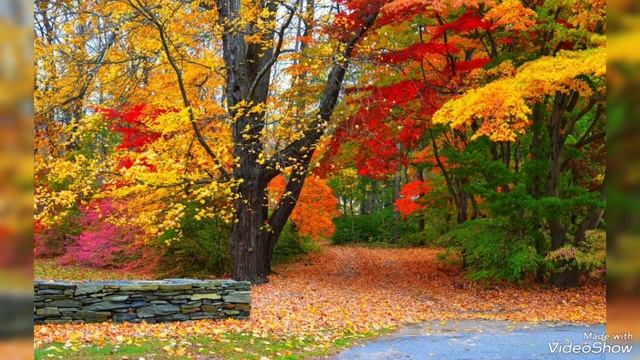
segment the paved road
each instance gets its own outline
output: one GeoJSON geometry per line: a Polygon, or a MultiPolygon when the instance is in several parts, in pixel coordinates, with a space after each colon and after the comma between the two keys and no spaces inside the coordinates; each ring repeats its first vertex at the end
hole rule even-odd
{"type": "Polygon", "coordinates": [[[633,355],[616,356],[600,354],[573,354],[551,353],[550,343],[560,342],[559,346],[571,343],[580,345],[593,344],[599,340],[585,340],[585,333],[602,334],[606,331],[604,325],[586,325],[547,323],[529,323],[502,321],[473,320],[473,321],[431,322],[406,327],[393,334],[362,344],[337,355],[334,360],[346,360],[365,359],[369,360],[406,359],[472,360],[529,359],[533,360],[542,359],[561,360],[640,359],[640,346],[633,347],[633,355]]]}

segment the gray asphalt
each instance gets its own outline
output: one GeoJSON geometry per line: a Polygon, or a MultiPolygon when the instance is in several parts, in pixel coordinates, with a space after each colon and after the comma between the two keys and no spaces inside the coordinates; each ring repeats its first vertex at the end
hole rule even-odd
{"type": "MultiPolygon", "coordinates": [[[[359,359],[376,360],[401,359],[473,360],[529,359],[533,360],[544,359],[559,360],[640,359],[640,346],[633,346],[631,354],[619,355],[599,353],[566,353],[552,352],[551,346],[557,348],[568,344],[579,345],[591,345],[593,349],[598,348],[603,349],[604,344],[601,339],[585,339],[585,334],[601,335],[605,333],[605,325],[588,325],[561,323],[533,323],[480,320],[467,320],[469,321],[431,322],[404,327],[395,333],[356,346],[337,355],[334,360],[352,360],[359,359]]],[[[613,339],[609,339],[605,344],[614,345],[613,339]]]]}

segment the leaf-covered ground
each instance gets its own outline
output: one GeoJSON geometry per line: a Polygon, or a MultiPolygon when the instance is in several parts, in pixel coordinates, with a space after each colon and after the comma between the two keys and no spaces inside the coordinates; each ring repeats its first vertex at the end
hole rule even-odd
{"type": "Polygon", "coordinates": [[[603,285],[593,285],[567,290],[545,288],[529,284],[525,286],[502,285],[489,287],[466,280],[462,272],[437,261],[438,250],[425,248],[405,249],[391,249],[329,246],[299,262],[279,267],[269,283],[254,288],[251,320],[246,321],[228,320],[220,322],[208,321],[156,324],[123,324],[47,325],[35,327],[35,347],[41,349],[51,349],[45,353],[52,356],[72,350],[80,352],[97,347],[129,346],[153,341],[164,355],[222,354],[226,357],[249,357],[242,346],[259,342],[262,347],[254,356],[266,353],[275,357],[288,354],[322,354],[346,339],[368,336],[408,323],[430,320],[479,319],[501,319],[521,321],[566,321],[584,323],[603,323],[605,319],[605,290],[603,285]],[[239,347],[234,347],[234,339],[229,339],[230,334],[245,336],[245,342],[235,340],[239,347]],[[213,344],[230,343],[222,349],[213,344]],[[210,345],[202,344],[206,338],[210,345]]]}
{"type": "Polygon", "coordinates": [[[75,265],[69,265],[61,266],[58,259],[34,259],[34,279],[54,280],[84,281],[93,280],[138,280],[147,278],[147,276],[114,269],[98,269],[75,265]]]}

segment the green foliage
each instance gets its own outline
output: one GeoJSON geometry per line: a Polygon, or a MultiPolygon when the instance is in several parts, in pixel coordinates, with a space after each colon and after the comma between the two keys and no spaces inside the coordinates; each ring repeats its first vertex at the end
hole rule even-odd
{"type": "Polygon", "coordinates": [[[307,236],[300,236],[291,222],[288,222],[285,226],[275,247],[273,255],[273,262],[276,264],[281,263],[285,263],[298,260],[303,256],[311,252],[318,250],[319,245],[307,236]]]}
{"type": "Polygon", "coordinates": [[[423,230],[419,232],[413,232],[407,233],[401,236],[398,242],[400,246],[406,247],[423,246],[427,245],[434,244],[438,238],[442,235],[444,231],[442,225],[437,223],[433,223],[431,219],[435,220],[434,218],[426,217],[427,221],[423,230]]]}
{"type": "MultiPolygon", "coordinates": [[[[181,226],[183,237],[179,240],[171,240],[175,236],[175,232],[167,232],[158,239],[158,246],[167,248],[164,252],[163,259],[160,263],[163,267],[158,270],[165,275],[178,276],[199,276],[208,277],[213,275],[217,276],[228,274],[231,270],[231,261],[229,243],[230,226],[219,220],[206,218],[199,220],[195,220],[196,204],[188,204],[186,208],[186,215],[183,219],[181,226]]],[[[282,263],[294,261],[317,249],[318,245],[308,237],[299,236],[293,224],[288,222],[283,230],[274,250],[273,263],[282,263]]]]}
{"type": "MultiPolygon", "coordinates": [[[[392,209],[388,208],[371,214],[355,215],[344,215],[335,219],[336,232],[332,238],[333,244],[362,243],[385,243],[392,242],[394,229],[394,214],[392,209]]],[[[417,232],[417,227],[415,221],[408,221],[398,220],[398,234],[400,238],[406,234],[417,232]]]]}
{"type": "Polygon", "coordinates": [[[399,238],[398,244],[403,247],[410,247],[425,246],[433,237],[429,236],[430,229],[425,228],[425,231],[412,233],[408,233],[403,235],[399,238]]]}
{"type": "Polygon", "coordinates": [[[229,272],[231,268],[231,262],[228,242],[230,227],[222,221],[217,219],[204,218],[200,220],[195,219],[197,205],[193,203],[187,203],[185,211],[185,215],[181,222],[182,239],[176,240],[172,239],[176,236],[175,230],[166,232],[157,239],[157,246],[165,248],[159,271],[165,275],[178,276],[204,276],[221,275],[229,272]]]}
{"type": "Polygon", "coordinates": [[[440,238],[439,242],[450,250],[457,250],[461,255],[463,264],[469,271],[468,276],[475,280],[504,280],[516,282],[522,280],[529,275],[535,274],[541,260],[535,249],[533,239],[526,237],[521,237],[511,230],[505,218],[493,218],[491,219],[479,219],[468,221],[455,227],[440,238]]]}
{"type": "Polygon", "coordinates": [[[600,280],[604,278],[606,261],[606,232],[603,230],[591,230],[586,232],[585,241],[577,245],[567,244],[559,249],[551,252],[545,257],[545,268],[550,274],[563,272],[568,269],[576,269],[585,277],[596,280],[600,280]]]}
{"type": "Polygon", "coordinates": [[[584,242],[578,245],[577,264],[582,273],[591,278],[596,279],[603,279],[605,274],[606,262],[606,231],[597,229],[598,230],[591,230],[586,232],[586,237],[584,242]]]}

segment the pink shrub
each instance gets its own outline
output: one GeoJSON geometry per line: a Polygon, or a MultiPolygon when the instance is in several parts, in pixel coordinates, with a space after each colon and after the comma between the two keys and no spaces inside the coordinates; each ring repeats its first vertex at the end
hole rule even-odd
{"type": "Polygon", "coordinates": [[[111,200],[107,199],[93,202],[83,209],[81,219],[82,232],[76,237],[74,244],[67,246],[65,255],[60,260],[62,264],[74,264],[92,267],[105,268],[120,268],[138,272],[142,270],[151,271],[154,267],[155,260],[153,256],[147,257],[145,253],[154,251],[150,248],[143,245],[139,238],[140,232],[132,226],[115,225],[107,220],[108,216],[113,214],[116,210],[115,205],[111,200]]]}

